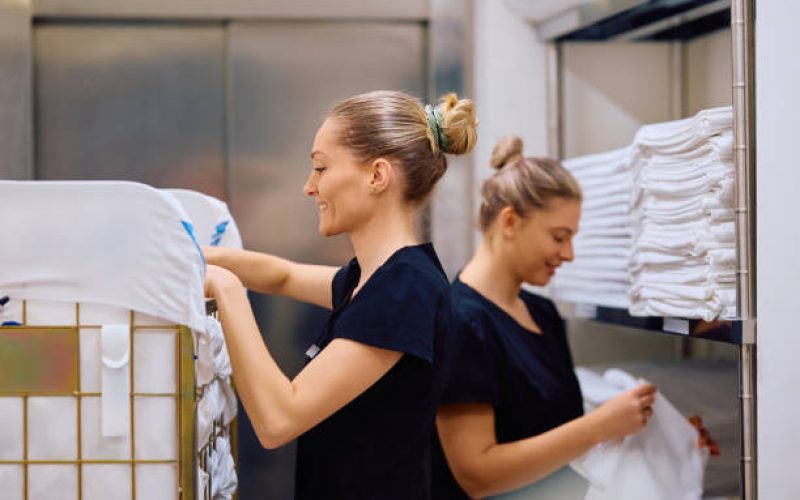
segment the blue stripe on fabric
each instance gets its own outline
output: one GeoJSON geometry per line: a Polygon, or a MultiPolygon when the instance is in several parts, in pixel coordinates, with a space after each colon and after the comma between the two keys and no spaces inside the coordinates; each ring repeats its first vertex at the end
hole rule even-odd
{"type": "Polygon", "coordinates": [[[201,257],[203,264],[204,275],[205,274],[206,262],[200,246],[196,238],[193,226],[190,222],[181,220],[181,223],[191,238],[195,246],[201,257]]]}
{"type": "Polygon", "coordinates": [[[212,236],[211,242],[211,246],[218,246],[231,220],[226,220],[216,225],[215,232],[212,236]]]}

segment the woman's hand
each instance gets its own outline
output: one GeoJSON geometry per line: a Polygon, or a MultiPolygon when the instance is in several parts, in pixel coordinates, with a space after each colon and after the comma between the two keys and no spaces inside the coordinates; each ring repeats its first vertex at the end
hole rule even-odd
{"type": "Polygon", "coordinates": [[[201,246],[201,250],[203,254],[207,264],[212,265],[218,265],[218,262],[221,256],[225,251],[222,247],[214,246],[201,246]]]}
{"type": "Polygon", "coordinates": [[[654,402],[656,389],[652,384],[642,384],[618,395],[596,408],[591,414],[596,420],[601,442],[606,441],[620,439],[628,435],[638,432],[646,425],[647,421],[653,414],[652,406],[654,402]]]}
{"type": "Polygon", "coordinates": [[[240,289],[244,287],[238,277],[233,273],[225,269],[215,265],[207,265],[206,269],[205,286],[205,296],[209,298],[217,298],[221,292],[227,289],[240,289]]]}

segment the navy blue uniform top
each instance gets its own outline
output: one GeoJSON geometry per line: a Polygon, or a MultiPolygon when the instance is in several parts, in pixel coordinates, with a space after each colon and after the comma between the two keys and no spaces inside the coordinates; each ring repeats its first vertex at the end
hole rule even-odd
{"type": "MultiPolygon", "coordinates": [[[[519,294],[540,329],[541,335],[526,329],[498,306],[456,278],[451,287],[453,322],[454,349],[441,403],[486,403],[494,408],[497,443],[512,442],[540,434],[582,415],[582,398],[566,336],[565,325],[551,300],[523,291],[519,294]]],[[[440,445],[437,441],[434,450],[433,498],[440,499],[468,498],[453,477],[444,459],[440,445]]]]}
{"type": "Polygon", "coordinates": [[[449,333],[451,313],[449,283],[431,244],[401,248],[375,271],[355,296],[350,299],[360,277],[360,268],[356,258],[337,272],[333,281],[333,310],[316,344],[321,350],[335,338],[348,338],[368,345],[405,353],[398,362],[370,388],[299,438],[296,478],[296,499],[430,499],[431,443],[433,438],[435,414],[441,394],[444,377],[439,365],[449,333]]]}

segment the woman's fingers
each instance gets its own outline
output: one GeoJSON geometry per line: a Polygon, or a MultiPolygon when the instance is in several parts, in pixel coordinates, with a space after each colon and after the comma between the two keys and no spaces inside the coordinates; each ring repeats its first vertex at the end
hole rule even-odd
{"type": "Polygon", "coordinates": [[[654,395],[656,391],[656,387],[652,384],[648,383],[644,383],[639,385],[633,389],[635,395],[639,397],[643,397],[651,395],[654,395]]]}

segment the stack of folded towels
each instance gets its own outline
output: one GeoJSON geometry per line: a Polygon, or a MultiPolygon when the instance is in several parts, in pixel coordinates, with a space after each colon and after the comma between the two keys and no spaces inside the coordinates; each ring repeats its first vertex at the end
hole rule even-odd
{"type": "Polygon", "coordinates": [[[642,316],[676,316],[709,320],[735,317],[735,302],[736,298],[734,200],[735,170],[733,156],[732,108],[705,109],[692,118],[642,127],[635,137],[631,168],[634,176],[630,215],[633,229],[633,244],[629,262],[632,284],[629,294],[631,314],[642,316]]]}
{"type": "Polygon", "coordinates": [[[553,295],[562,300],[579,303],[588,303],[610,307],[629,308],[628,292],[631,283],[628,265],[633,233],[629,215],[633,179],[630,170],[631,146],[616,150],[564,160],[564,165],[576,177],[583,191],[582,214],[579,231],[573,241],[575,261],[563,265],[551,287],[553,295]]]}
{"type": "Polygon", "coordinates": [[[644,126],[637,133],[633,144],[623,149],[566,160],[564,164],[580,182],[584,196],[580,231],[574,240],[575,262],[566,265],[553,282],[552,291],[555,298],[573,302],[628,308],[632,315],[698,318],[706,320],[735,318],[736,312],[736,262],[734,208],[735,170],[733,156],[732,107],[702,110],[692,118],[644,126]]]}

